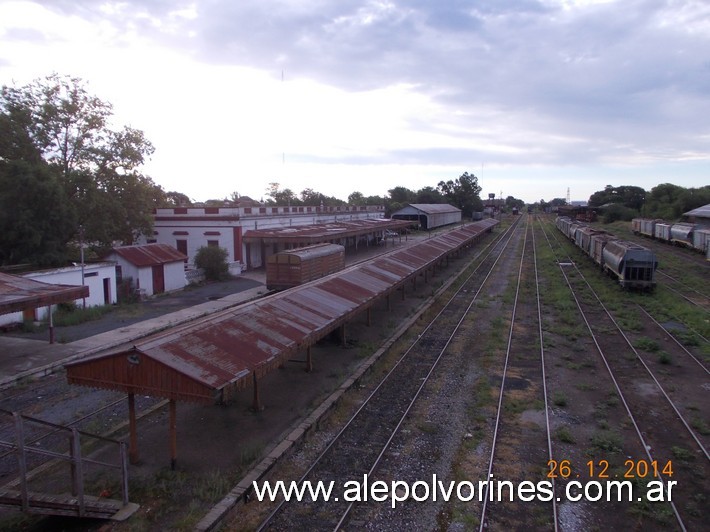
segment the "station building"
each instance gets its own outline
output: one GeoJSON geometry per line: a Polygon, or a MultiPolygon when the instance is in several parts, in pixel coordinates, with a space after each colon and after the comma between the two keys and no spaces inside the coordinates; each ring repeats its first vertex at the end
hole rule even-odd
{"type": "Polygon", "coordinates": [[[247,270],[265,266],[267,257],[284,249],[325,242],[343,245],[347,249],[372,243],[388,229],[398,229],[411,223],[386,219],[384,206],[240,206],[236,207],[187,207],[159,208],[154,210],[154,234],[145,242],[171,245],[186,256],[188,265],[194,265],[194,257],[199,248],[205,246],[218,246],[228,251],[228,260],[247,270]]]}

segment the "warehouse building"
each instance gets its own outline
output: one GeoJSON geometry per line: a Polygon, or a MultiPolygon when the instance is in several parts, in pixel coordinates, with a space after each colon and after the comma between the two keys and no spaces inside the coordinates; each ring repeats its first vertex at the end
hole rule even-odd
{"type": "Polygon", "coordinates": [[[461,210],[449,204],[409,204],[408,206],[393,213],[391,218],[399,220],[407,220],[418,223],[420,229],[427,230],[461,222],[462,217],[461,210]]]}

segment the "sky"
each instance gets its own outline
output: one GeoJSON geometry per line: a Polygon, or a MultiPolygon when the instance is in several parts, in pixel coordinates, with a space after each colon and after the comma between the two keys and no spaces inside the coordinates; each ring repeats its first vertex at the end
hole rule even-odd
{"type": "Polygon", "coordinates": [[[415,191],[468,173],[477,176],[482,193],[533,201],[559,199],[584,200],[606,186],[638,186],[648,190],[663,182],[695,188],[710,185],[710,3],[705,0],[406,0],[131,0],[115,2],[96,0],[0,1],[0,84],[21,86],[54,73],[83,78],[90,93],[113,105],[115,129],[127,126],[142,130],[156,148],[143,171],[167,191],[180,191],[196,201],[224,198],[236,193],[261,200],[272,182],[298,193],[307,188],[345,200],[351,192],[382,196],[398,185],[415,191]]]}

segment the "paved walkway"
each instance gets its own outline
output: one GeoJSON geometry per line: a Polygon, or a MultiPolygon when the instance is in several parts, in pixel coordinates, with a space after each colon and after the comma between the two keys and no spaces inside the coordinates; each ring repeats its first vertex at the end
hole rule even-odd
{"type": "MultiPolygon", "coordinates": [[[[224,309],[242,304],[260,297],[266,292],[265,283],[265,273],[263,269],[243,273],[240,277],[261,283],[254,287],[156,317],[125,325],[119,325],[114,329],[71,342],[50,344],[47,339],[43,340],[24,338],[4,334],[0,336],[0,390],[12,386],[21,380],[39,377],[51,374],[66,363],[98,352],[129,343],[149,335],[193,320],[224,309]]],[[[346,266],[372,258],[382,253],[410,245],[431,235],[422,233],[412,236],[392,239],[384,246],[374,246],[359,250],[354,254],[346,254],[346,266]]],[[[174,296],[169,294],[161,297],[169,298],[174,296]]]]}

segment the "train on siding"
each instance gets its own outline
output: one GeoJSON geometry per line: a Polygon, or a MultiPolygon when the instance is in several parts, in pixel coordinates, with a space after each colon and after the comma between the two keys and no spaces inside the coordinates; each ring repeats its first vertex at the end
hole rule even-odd
{"type": "Polygon", "coordinates": [[[681,246],[696,250],[704,254],[707,259],[710,260],[710,228],[695,224],[684,222],[670,223],[660,219],[633,218],[631,223],[634,234],[641,235],[658,240],[662,242],[681,246]]]}
{"type": "Polygon", "coordinates": [[[294,287],[339,271],[344,268],[345,249],[342,245],[326,243],[322,243],[309,246],[282,251],[268,257],[266,263],[266,285],[268,290],[281,290],[294,287]]]}
{"type": "Polygon", "coordinates": [[[655,288],[655,274],[658,264],[655,254],[650,250],[638,244],[622,240],[607,232],[590,226],[583,222],[577,221],[567,217],[557,217],[556,222],[556,227],[608,274],[618,280],[621,287],[631,289],[645,289],[649,290],[655,288]]]}

